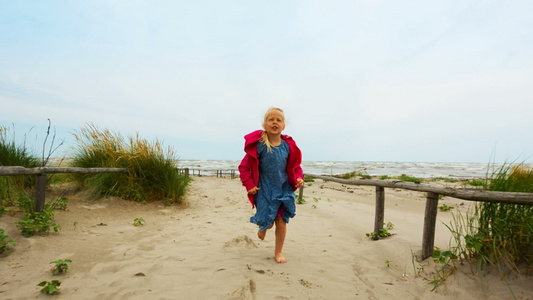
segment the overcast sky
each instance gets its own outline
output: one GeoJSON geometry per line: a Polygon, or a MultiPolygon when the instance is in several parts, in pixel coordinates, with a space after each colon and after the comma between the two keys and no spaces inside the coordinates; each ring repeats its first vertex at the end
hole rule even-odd
{"type": "Polygon", "coordinates": [[[40,148],[50,119],[59,139],[66,141],[60,150],[67,153],[74,144],[72,133],[90,124],[128,136],[137,134],[148,140],[156,139],[173,148],[181,159],[242,159],[245,134],[260,128],[264,112],[271,106],[284,108],[287,121],[285,134],[292,135],[304,153],[304,160],[450,162],[533,161],[533,1],[338,1],[218,1],[115,1],[1,1],[0,6],[0,126],[14,127],[19,138],[33,126],[28,143],[40,148]]]}

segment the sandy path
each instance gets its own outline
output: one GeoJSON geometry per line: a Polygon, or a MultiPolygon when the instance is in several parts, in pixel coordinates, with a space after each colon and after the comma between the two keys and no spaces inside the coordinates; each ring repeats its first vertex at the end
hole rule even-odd
{"type": "MultiPolygon", "coordinates": [[[[297,216],[289,222],[284,252],[287,264],[277,264],[273,258],[274,246],[274,232],[268,232],[264,242],[256,238],[257,227],[248,221],[253,211],[238,180],[195,176],[187,197],[188,207],[165,206],[160,203],[138,204],[114,198],[88,201],[80,194],[69,197],[69,211],[56,213],[55,221],[63,226],[60,233],[23,238],[12,223],[21,217],[7,214],[0,218],[0,225],[17,244],[13,253],[0,259],[0,299],[21,299],[46,298],[36,285],[43,280],[61,280],[60,294],[54,299],[451,299],[512,299],[506,285],[494,274],[485,275],[489,283],[484,287],[479,284],[479,278],[462,271],[449,278],[437,292],[432,292],[426,280],[415,276],[415,268],[421,267],[418,262],[413,263],[413,254],[420,250],[425,199],[423,193],[386,189],[385,221],[394,223],[393,236],[377,242],[369,240],[365,234],[373,230],[374,214],[374,190],[370,187],[346,187],[333,183],[315,182],[305,188],[306,203],[297,206],[297,216]],[[67,274],[52,277],[49,261],[68,258],[73,261],[67,274]],[[133,220],[138,217],[145,219],[145,226],[134,227],[133,220]]],[[[531,277],[512,279],[511,285],[518,299],[529,299],[533,293],[531,277]]],[[[451,213],[440,213],[435,246],[446,248],[450,234],[441,223],[450,221],[451,213]]],[[[454,199],[443,199],[459,209],[461,201],[454,199]]],[[[426,260],[423,264],[427,274],[431,269],[426,260]]]]}

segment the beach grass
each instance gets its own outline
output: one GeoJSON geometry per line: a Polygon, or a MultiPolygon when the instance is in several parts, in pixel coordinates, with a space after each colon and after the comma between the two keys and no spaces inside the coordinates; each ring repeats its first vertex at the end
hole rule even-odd
{"type": "MultiPolygon", "coordinates": [[[[479,206],[479,232],[483,238],[483,245],[480,251],[480,255],[487,258],[493,264],[498,266],[501,262],[509,269],[518,272],[521,263],[525,263],[528,271],[533,265],[533,206],[529,205],[524,205],[500,203],[484,202],[479,206]]],[[[519,164],[515,165],[505,164],[494,172],[493,172],[486,182],[484,189],[492,191],[522,192],[533,193],[533,169],[525,164],[519,164]]]]}
{"type": "MultiPolygon", "coordinates": [[[[471,261],[478,271],[489,265],[500,271],[503,276],[509,272],[530,274],[533,266],[533,206],[490,202],[480,202],[475,205],[472,210],[464,214],[454,214],[452,222],[447,227],[451,231],[454,242],[453,251],[461,260],[471,261]]],[[[533,193],[533,170],[530,166],[523,164],[505,164],[488,175],[483,184],[484,190],[511,192],[522,192],[533,193]]]]}
{"type": "Polygon", "coordinates": [[[140,202],[149,202],[163,199],[167,204],[182,202],[189,179],[179,174],[176,164],[177,160],[175,152],[171,147],[165,147],[157,140],[152,143],[138,136],[126,138],[107,129],[101,129],[91,124],[74,133],[77,145],[74,150],[71,165],[76,167],[91,168],[99,167],[104,168],[126,168],[129,172],[123,173],[74,174],[73,178],[81,187],[99,195],[119,197],[140,202]]]}
{"type": "MultiPolygon", "coordinates": [[[[39,167],[39,161],[33,153],[26,147],[25,142],[21,145],[16,143],[16,136],[14,128],[4,126],[0,126],[0,166],[20,166],[28,168],[39,167]]],[[[0,198],[3,202],[8,201],[12,201],[18,197],[27,194],[29,189],[33,188],[36,181],[35,176],[27,176],[22,175],[18,176],[4,176],[0,177],[0,198]]]]}

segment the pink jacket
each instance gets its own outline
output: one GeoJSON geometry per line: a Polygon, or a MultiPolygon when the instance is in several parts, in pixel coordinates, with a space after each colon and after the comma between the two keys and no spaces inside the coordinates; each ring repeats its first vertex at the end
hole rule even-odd
{"type": "MultiPolygon", "coordinates": [[[[259,179],[259,161],[257,153],[257,143],[260,141],[263,130],[257,130],[245,136],[245,145],[244,150],[246,154],[238,167],[240,174],[240,176],[243,186],[245,186],[247,191],[258,185],[259,179]]],[[[303,171],[301,167],[302,157],[301,151],[297,146],[294,140],[289,135],[281,135],[282,139],[286,141],[289,147],[289,155],[286,169],[289,182],[294,190],[296,190],[297,178],[303,178],[303,171]]],[[[252,205],[252,209],[254,206],[254,195],[248,194],[249,201],[252,205]]]]}

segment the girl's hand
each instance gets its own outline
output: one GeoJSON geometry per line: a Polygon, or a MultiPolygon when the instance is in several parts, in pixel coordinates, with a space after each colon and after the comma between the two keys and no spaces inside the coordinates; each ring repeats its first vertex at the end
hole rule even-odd
{"type": "Polygon", "coordinates": [[[301,178],[297,178],[296,188],[302,187],[304,183],[304,180],[301,178]]]}
{"type": "Polygon", "coordinates": [[[260,188],[256,187],[254,187],[246,192],[248,192],[248,194],[250,194],[255,195],[260,188]]]}

